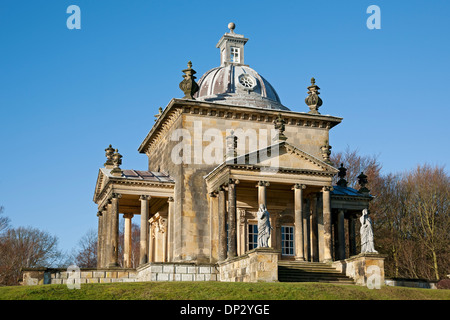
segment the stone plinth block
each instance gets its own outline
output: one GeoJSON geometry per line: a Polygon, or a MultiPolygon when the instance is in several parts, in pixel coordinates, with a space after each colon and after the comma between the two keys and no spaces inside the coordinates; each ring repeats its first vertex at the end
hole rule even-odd
{"type": "Polygon", "coordinates": [[[344,260],[335,261],[332,265],[338,270],[355,280],[356,285],[367,286],[371,288],[378,287],[384,284],[385,282],[384,261],[387,256],[376,253],[362,253],[344,260]]]}
{"type": "Polygon", "coordinates": [[[219,263],[220,281],[231,282],[274,282],[278,281],[278,257],[281,251],[270,248],[258,248],[252,250],[241,256],[226,260],[223,262],[219,263]]]}

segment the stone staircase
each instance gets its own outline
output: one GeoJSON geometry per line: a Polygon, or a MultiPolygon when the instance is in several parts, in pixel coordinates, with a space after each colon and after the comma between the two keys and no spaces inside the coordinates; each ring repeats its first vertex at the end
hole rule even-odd
{"type": "Polygon", "coordinates": [[[283,261],[278,261],[278,280],[281,282],[322,282],[338,284],[355,284],[354,280],[338,271],[330,264],[318,262],[283,261]]]}

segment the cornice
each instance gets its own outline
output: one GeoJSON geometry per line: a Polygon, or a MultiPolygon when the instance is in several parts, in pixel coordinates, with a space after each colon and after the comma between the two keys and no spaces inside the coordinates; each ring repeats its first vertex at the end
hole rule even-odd
{"type": "Polygon", "coordinates": [[[164,134],[181,114],[191,114],[201,116],[258,122],[264,122],[271,123],[280,113],[282,118],[288,126],[306,127],[328,130],[332,128],[341,122],[342,118],[326,115],[314,115],[307,113],[285,110],[276,110],[245,106],[240,106],[208,102],[197,100],[176,99],[174,98],[168,104],[152,128],[143,141],[138,149],[139,153],[148,153],[152,148],[151,144],[154,144],[163,138],[164,134]]]}

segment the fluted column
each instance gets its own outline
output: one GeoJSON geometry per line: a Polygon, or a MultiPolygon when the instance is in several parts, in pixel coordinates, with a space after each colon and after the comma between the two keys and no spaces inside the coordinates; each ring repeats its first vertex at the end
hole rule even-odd
{"type": "Polygon", "coordinates": [[[219,262],[225,260],[227,256],[227,243],[226,220],[226,202],[225,189],[221,186],[218,191],[218,217],[219,235],[219,239],[218,258],[219,262]]]}
{"type": "Polygon", "coordinates": [[[129,213],[127,213],[123,215],[123,216],[125,220],[124,233],[124,267],[127,268],[131,268],[132,266],[131,258],[132,244],[132,225],[131,220],[133,216],[133,214],[129,213]]]}
{"type": "Polygon", "coordinates": [[[327,186],[322,187],[323,203],[323,217],[324,237],[324,246],[323,250],[324,254],[324,262],[332,262],[332,240],[331,233],[332,235],[331,224],[331,198],[330,193],[333,187],[327,186]]]}
{"type": "Polygon", "coordinates": [[[228,185],[228,253],[227,257],[232,258],[237,256],[237,236],[236,215],[237,211],[236,204],[237,204],[236,197],[236,181],[230,178],[228,185]]]}
{"type": "Polygon", "coordinates": [[[111,225],[110,255],[110,259],[108,267],[115,267],[119,266],[118,261],[118,253],[119,231],[119,200],[122,194],[114,193],[111,198],[111,212],[110,221],[111,225]]]}
{"type": "Polygon", "coordinates": [[[295,228],[295,259],[298,260],[303,261],[305,260],[303,238],[303,190],[307,187],[302,184],[295,184],[294,189],[294,208],[295,214],[294,220],[295,228]]]}
{"type": "Polygon", "coordinates": [[[338,219],[337,223],[338,229],[338,253],[337,257],[340,261],[341,260],[345,259],[345,228],[344,211],[345,210],[341,209],[338,212],[338,219]]]}
{"type": "Polygon", "coordinates": [[[149,242],[148,235],[149,231],[148,230],[149,204],[150,196],[146,195],[141,195],[140,199],[141,203],[141,215],[140,238],[140,265],[147,263],[148,261],[149,242]]]}

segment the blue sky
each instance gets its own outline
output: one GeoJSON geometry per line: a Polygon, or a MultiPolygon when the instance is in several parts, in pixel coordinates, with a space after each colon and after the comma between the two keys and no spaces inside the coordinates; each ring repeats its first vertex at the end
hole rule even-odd
{"type": "Polygon", "coordinates": [[[235,31],[249,38],[245,53],[245,62],[269,80],[280,96],[282,103],[294,111],[309,111],[304,101],[311,76],[315,77],[324,102],[319,112],[345,118],[340,125],[332,129],[330,141],[334,151],[344,150],[348,146],[366,155],[378,154],[384,173],[405,171],[424,163],[448,166],[450,155],[447,145],[449,108],[450,61],[450,1],[363,1],[171,1],[53,0],[41,1],[1,0],[0,5],[0,143],[1,149],[0,203],[14,226],[33,226],[58,236],[62,250],[71,250],[88,229],[97,227],[96,206],[92,200],[98,169],[105,162],[104,150],[111,142],[123,156],[123,168],[146,169],[147,158],[136,150],[152,126],[158,107],[165,107],[171,98],[184,96],[178,86],[188,59],[200,76],[208,70],[219,65],[219,52],[215,46],[231,21],[236,23],[235,31]],[[369,30],[366,25],[368,5],[377,4],[381,10],[381,30],[369,30]],[[81,30],[68,30],[66,8],[73,4],[81,8],[81,30]]]}

